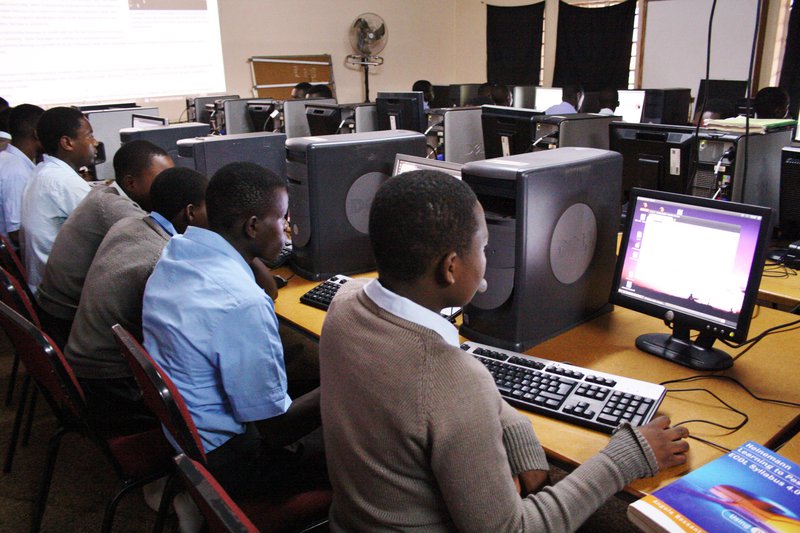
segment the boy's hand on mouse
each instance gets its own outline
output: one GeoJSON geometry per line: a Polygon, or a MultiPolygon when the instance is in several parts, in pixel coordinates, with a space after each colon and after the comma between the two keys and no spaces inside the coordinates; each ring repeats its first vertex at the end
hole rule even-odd
{"type": "Polygon", "coordinates": [[[278,293],[278,288],[269,268],[264,263],[261,259],[256,257],[250,262],[250,266],[253,271],[256,283],[274,300],[277,299],[278,293]]]}
{"type": "Polygon", "coordinates": [[[684,464],[687,460],[686,453],[689,449],[689,443],[685,440],[689,435],[688,429],[682,426],[670,426],[670,419],[665,416],[658,416],[646,425],[637,428],[650,445],[655,455],[659,468],[664,469],[684,464]]]}

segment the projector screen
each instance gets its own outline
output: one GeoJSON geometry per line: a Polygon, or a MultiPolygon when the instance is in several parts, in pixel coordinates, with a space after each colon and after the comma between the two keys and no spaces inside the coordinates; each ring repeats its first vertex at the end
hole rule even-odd
{"type": "Polygon", "coordinates": [[[89,103],[225,92],[225,86],[217,0],[1,0],[0,5],[0,93],[12,106],[26,102],[40,105],[89,103]]]}

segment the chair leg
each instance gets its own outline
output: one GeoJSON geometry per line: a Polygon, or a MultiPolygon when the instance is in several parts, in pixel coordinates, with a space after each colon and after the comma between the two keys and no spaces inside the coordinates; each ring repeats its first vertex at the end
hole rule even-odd
{"type": "Polygon", "coordinates": [[[29,440],[32,428],[33,421],[35,413],[36,402],[38,397],[39,392],[37,387],[33,387],[32,393],[31,394],[30,405],[28,409],[28,417],[26,423],[25,430],[23,434],[22,443],[23,448],[28,446],[29,440]]]}
{"type": "Polygon", "coordinates": [[[153,533],[162,533],[164,529],[165,523],[169,513],[170,506],[177,492],[178,482],[178,477],[176,473],[171,473],[168,478],[164,488],[153,530],[153,533]]]}
{"type": "Polygon", "coordinates": [[[13,394],[16,382],[20,360],[18,354],[15,354],[9,379],[8,388],[6,396],[5,405],[10,406],[13,402],[13,394]]]}
{"type": "Polygon", "coordinates": [[[17,409],[11,435],[9,442],[3,469],[4,473],[10,473],[17,444],[19,438],[19,434],[26,403],[31,380],[30,376],[26,375],[22,385],[21,395],[17,409]]]}
{"type": "Polygon", "coordinates": [[[65,428],[61,427],[51,438],[48,444],[47,454],[45,466],[41,480],[39,492],[35,506],[31,531],[33,533],[39,533],[44,515],[50,487],[61,440],[64,435],[68,432],[65,428]]]}
{"type": "Polygon", "coordinates": [[[103,521],[101,529],[101,533],[111,533],[116,509],[123,496],[131,490],[142,486],[163,476],[163,474],[159,474],[133,480],[127,480],[123,481],[120,488],[112,498],[107,503],[104,513],[103,521]]]}

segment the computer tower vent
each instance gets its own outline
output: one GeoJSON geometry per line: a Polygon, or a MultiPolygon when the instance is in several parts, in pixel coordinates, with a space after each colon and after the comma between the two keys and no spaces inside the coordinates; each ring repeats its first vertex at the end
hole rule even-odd
{"type": "Polygon", "coordinates": [[[780,215],[778,224],[780,232],[782,238],[793,240],[800,239],[800,150],[793,148],[785,148],[782,152],[780,195],[780,215]]]}
{"type": "Polygon", "coordinates": [[[692,186],[691,194],[694,196],[710,198],[713,196],[716,190],[716,178],[713,171],[709,170],[698,169],[695,174],[692,186]]]}

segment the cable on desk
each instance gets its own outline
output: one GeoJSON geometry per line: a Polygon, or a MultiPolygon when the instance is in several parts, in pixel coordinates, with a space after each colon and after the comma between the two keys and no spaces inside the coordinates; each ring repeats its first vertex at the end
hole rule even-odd
{"type": "Polygon", "coordinates": [[[698,441],[714,448],[725,453],[731,452],[731,450],[721,445],[708,440],[689,434],[688,438],[698,441]]]}
{"type": "Polygon", "coordinates": [[[787,279],[792,276],[797,276],[798,274],[796,270],[779,262],[770,262],[766,263],[762,273],[762,277],[781,279],[787,279]]]}
{"type": "Polygon", "coordinates": [[[663,386],[675,383],[687,383],[706,379],[713,380],[727,381],[738,386],[754,399],[768,403],[772,403],[789,407],[800,407],[800,403],[783,400],[761,397],[755,394],[745,385],[735,378],[725,375],[710,374],[708,375],[698,375],[666,381],[659,383],[663,386]]]}
{"type": "Polygon", "coordinates": [[[758,335],[737,345],[735,344],[730,344],[723,340],[723,343],[728,346],[734,348],[740,348],[746,346],[748,346],[743,350],[731,358],[735,361],[746,353],[756,345],[760,341],[764,338],[772,334],[793,331],[800,328],[800,320],[790,322],[769,328],[758,335]]]}
{"type": "Polygon", "coordinates": [[[734,433],[748,423],[749,417],[746,413],[734,407],[709,390],[702,388],[690,388],[686,389],[667,389],[667,394],[678,392],[704,392],[715,398],[719,402],[732,411],[743,417],[743,421],[734,426],[727,426],[723,424],[703,419],[692,419],[679,422],[674,424],[675,426],[684,425],[690,423],[701,423],[710,425],[724,429],[729,430],[729,434],[734,433]]]}

